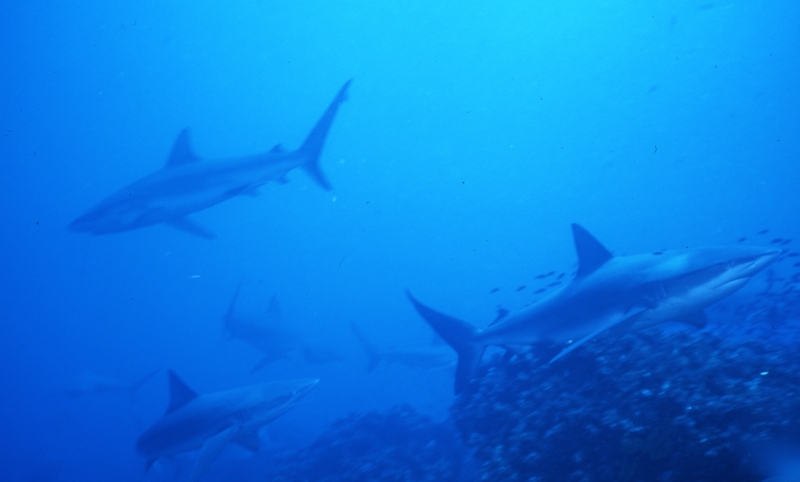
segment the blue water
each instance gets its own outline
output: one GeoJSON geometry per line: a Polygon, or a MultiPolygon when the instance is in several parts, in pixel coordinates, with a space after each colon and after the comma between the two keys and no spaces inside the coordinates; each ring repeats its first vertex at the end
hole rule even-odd
{"type": "MultiPolygon", "coordinates": [[[[662,4],[575,1],[453,2],[56,2],[8,0],[0,5],[0,204],[1,302],[0,327],[0,480],[169,480],[168,471],[143,473],[144,460],[132,449],[139,432],[162,414],[168,398],[163,372],[143,387],[134,403],[116,393],[66,398],[60,391],[86,371],[129,383],[154,369],[174,369],[195,391],[206,393],[269,380],[317,376],[323,381],[300,404],[265,429],[264,448],[302,446],[336,419],[355,411],[384,410],[403,402],[438,420],[446,418],[452,399],[452,372],[415,370],[394,365],[367,372],[367,359],[349,329],[355,322],[377,346],[428,346],[432,334],[402,293],[407,287],[440,310],[485,327],[499,306],[515,310],[534,300],[535,274],[575,268],[570,223],[581,223],[617,254],[634,254],[662,249],[734,244],[768,244],[772,236],[799,239],[800,171],[800,9],[792,2],[733,2],[681,1],[662,4]],[[68,232],[65,226],[104,197],[163,166],[177,132],[188,126],[200,157],[219,158],[263,152],[278,143],[296,149],[341,85],[351,77],[350,99],[342,105],[322,153],[321,166],[334,188],[326,193],[299,169],[289,174],[290,183],[265,185],[257,198],[239,197],[192,216],[219,236],[209,242],[163,226],[98,237],[68,232]],[[240,308],[263,313],[274,294],[302,336],[343,353],[344,361],[319,366],[285,359],[251,375],[260,353],[223,333],[222,318],[238,282],[243,281],[240,308]]],[[[224,469],[248,455],[227,451],[207,480],[226,480],[224,469]]],[[[740,294],[745,298],[765,282],[762,275],[740,294]]]]}

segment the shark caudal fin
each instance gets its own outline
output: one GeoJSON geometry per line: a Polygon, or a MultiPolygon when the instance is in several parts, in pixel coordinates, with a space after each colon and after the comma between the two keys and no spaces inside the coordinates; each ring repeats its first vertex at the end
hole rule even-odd
{"type": "Polygon", "coordinates": [[[405,291],[407,296],[421,316],[458,354],[458,362],[456,371],[455,394],[462,392],[466,387],[485,350],[485,346],[476,343],[477,328],[466,322],[438,312],[424,305],[414,298],[409,291],[405,291]]]}
{"type": "Polygon", "coordinates": [[[382,358],[376,347],[367,341],[355,324],[351,324],[351,329],[360,345],[368,356],[368,371],[370,372],[376,368],[380,363],[382,358]]]}
{"type": "Polygon", "coordinates": [[[319,167],[319,158],[328,132],[332,124],[334,118],[341,103],[347,100],[347,91],[352,79],[344,84],[334,99],[320,118],[303,143],[297,152],[305,158],[305,162],[303,167],[316,183],[326,190],[333,189],[319,167]]]}

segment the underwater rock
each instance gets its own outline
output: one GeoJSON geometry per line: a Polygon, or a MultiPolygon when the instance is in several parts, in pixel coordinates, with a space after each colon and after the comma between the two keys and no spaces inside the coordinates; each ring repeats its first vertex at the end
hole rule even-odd
{"type": "Polygon", "coordinates": [[[272,482],[293,481],[336,482],[340,481],[365,482],[467,481],[478,480],[465,448],[453,426],[446,422],[438,423],[418,413],[408,406],[400,406],[383,413],[352,414],[334,423],[312,443],[306,447],[285,455],[275,462],[272,482]]]}
{"type": "Polygon", "coordinates": [[[492,481],[759,481],[770,475],[760,471],[762,448],[770,444],[796,443],[800,440],[800,351],[797,347],[800,322],[788,322],[761,327],[772,335],[763,339],[740,332],[738,337],[709,330],[664,332],[655,329],[592,341],[554,364],[547,363],[558,346],[532,346],[505,360],[497,357],[482,367],[468,389],[456,399],[451,412],[457,426],[482,465],[483,480],[492,481]]]}

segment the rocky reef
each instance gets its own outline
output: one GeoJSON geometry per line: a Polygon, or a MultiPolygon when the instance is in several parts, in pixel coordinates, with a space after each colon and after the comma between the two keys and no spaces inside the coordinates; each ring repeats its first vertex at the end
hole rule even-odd
{"type": "Polygon", "coordinates": [[[340,482],[376,482],[459,481],[478,480],[465,448],[452,425],[447,422],[435,422],[406,406],[398,406],[386,412],[371,412],[363,414],[352,414],[334,423],[309,446],[287,454],[274,461],[272,481],[279,482],[291,481],[340,482]]]}
{"type": "Polygon", "coordinates": [[[552,365],[547,362],[559,350],[551,346],[534,346],[507,357],[498,356],[482,367],[465,394],[459,395],[451,410],[456,425],[482,465],[483,481],[757,481],[768,477],[763,463],[765,447],[796,443],[800,438],[800,361],[798,321],[775,322],[775,317],[765,315],[742,326],[670,331],[656,329],[593,340],[552,365]]]}

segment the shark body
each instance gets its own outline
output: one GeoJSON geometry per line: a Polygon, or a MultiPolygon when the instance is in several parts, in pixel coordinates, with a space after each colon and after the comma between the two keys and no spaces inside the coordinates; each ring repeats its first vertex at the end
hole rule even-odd
{"type": "Polygon", "coordinates": [[[435,370],[451,367],[455,364],[452,355],[440,347],[434,346],[412,350],[386,349],[380,349],[366,339],[362,333],[355,325],[351,325],[351,329],[357,340],[364,350],[368,357],[368,371],[372,371],[382,363],[389,365],[394,364],[401,365],[412,369],[435,370]]]}
{"type": "Polygon", "coordinates": [[[169,374],[170,402],[166,413],[140,436],[136,444],[137,451],[147,459],[147,469],[155,460],[193,450],[201,449],[188,480],[196,481],[229,443],[235,443],[254,451],[259,449],[258,430],[287,411],[312,388],[319,382],[315,379],[265,383],[202,395],[197,395],[170,369],[169,374]]]}
{"type": "Polygon", "coordinates": [[[339,107],[347,98],[348,81],[344,85],[308,135],[301,147],[294,151],[286,151],[279,145],[263,154],[230,159],[201,161],[191,148],[187,128],[178,135],[165,167],[158,171],[134,182],[109,196],[69,225],[69,230],[97,235],[122,232],[160,224],[165,224],[194,235],[209,239],[216,237],[212,232],[189,218],[190,214],[203,210],[234,197],[245,195],[257,196],[259,187],[271,181],[286,183],[286,173],[296,168],[303,168],[323,189],[330,190],[331,186],[319,168],[319,157],[329,130],[339,107]]]}
{"type": "Polygon", "coordinates": [[[135,400],[138,390],[157,374],[161,370],[154,370],[132,383],[128,383],[92,372],[85,372],[74,379],[70,385],[60,390],[58,392],[69,397],[77,398],[97,395],[102,394],[125,394],[131,401],[135,400]]]}
{"type": "Polygon", "coordinates": [[[429,308],[407,293],[416,310],[435,331],[456,350],[459,356],[455,388],[457,394],[465,388],[486,347],[490,345],[508,346],[533,344],[543,340],[567,345],[551,362],[556,360],[588,341],[611,329],[625,330],[633,326],[645,327],[669,321],[681,321],[700,326],[706,324],[703,309],[738,290],[754,275],[770,265],[782,251],[767,248],[735,246],[676,250],[629,256],[614,256],[586,230],[577,224],[572,224],[573,234],[579,262],[578,270],[573,280],[561,289],[522,310],[507,314],[481,331],[472,325],[429,308]]]}
{"type": "Polygon", "coordinates": [[[255,365],[251,372],[255,372],[268,365],[282,359],[295,359],[299,356],[306,363],[317,365],[329,363],[342,360],[342,355],[304,340],[297,332],[289,328],[284,320],[277,297],[273,296],[270,301],[266,315],[262,317],[258,317],[238,312],[235,307],[241,288],[240,284],[229,304],[228,310],[223,318],[225,330],[229,333],[231,337],[243,341],[263,354],[263,358],[255,365]]]}

